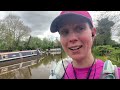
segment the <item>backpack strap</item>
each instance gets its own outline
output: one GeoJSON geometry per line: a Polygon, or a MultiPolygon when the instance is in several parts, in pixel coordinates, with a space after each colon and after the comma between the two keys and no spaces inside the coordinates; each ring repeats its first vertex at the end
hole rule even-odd
{"type": "Polygon", "coordinates": [[[111,61],[110,60],[106,60],[104,63],[103,70],[101,74],[100,80],[101,79],[119,79],[118,69],[116,65],[113,65],[111,61]]]}
{"type": "MultiPolygon", "coordinates": [[[[110,60],[106,60],[104,63],[103,68],[100,79],[119,79],[118,67],[115,65],[114,66],[110,60]]],[[[54,66],[50,71],[50,74],[49,79],[61,79],[63,76],[65,72],[64,67],[66,69],[69,63],[71,63],[72,60],[70,59],[68,60],[63,60],[64,66],[63,68],[62,60],[60,61],[55,65],[54,66]]]]}
{"type": "Polygon", "coordinates": [[[57,65],[53,65],[55,66],[50,70],[50,74],[49,79],[61,79],[63,76],[65,72],[64,68],[65,70],[70,62],[71,63],[72,60],[70,59],[67,60],[67,59],[63,60],[62,62],[62,60],[57,63],[57,65]],[[64,62],[64,67],[63,65],[64,62]]]}

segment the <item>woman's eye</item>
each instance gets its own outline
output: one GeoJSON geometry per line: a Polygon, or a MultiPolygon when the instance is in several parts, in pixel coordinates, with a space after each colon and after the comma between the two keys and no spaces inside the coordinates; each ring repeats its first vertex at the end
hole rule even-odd
{"type": "Polygon", "coordinates": [[[69,31],[65,29],[59,32],[61,36],[67,36],[69,32],[69,31]]]}
{"type": "Polygon", "coordinates": [[[77,31],[81,31],[85,28],[80,26],[79,26],[77,27],[76,28],[77,31]]]}
{"type": "Polygon", "coordinates": [[[76,32],[81,32],[84,28],[85,27],[79,26],[78,26],[75,28],[76,32]]]}

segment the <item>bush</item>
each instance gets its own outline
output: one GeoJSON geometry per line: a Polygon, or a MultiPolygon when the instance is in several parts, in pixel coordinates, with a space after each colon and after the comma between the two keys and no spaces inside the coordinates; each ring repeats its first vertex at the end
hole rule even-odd
{"type": "Polygon", "coordinates": [[[113,48],[109,45],[104,45],[102,46],[97,46],[93,48],[93,54],[96,56],[107,56],[111,54],[112,52],[113,50],[114,52],[114,48],[113,48]]]}
{"type": "Polygon", "coordinates": [[[103,60],[103,61],[107,60],[111,60],[113,64],[118,65],[116,66],[120,66],[120,48],[118,47],[113,47],[109,45],[105,45],[103,46],[97,46],[93,48],[93,53],[95,57],[103,60]]]}
{"type": "Polygon", "coordinates": [[[111,46],[113,47],[116,48],[114,47],[120,48],[120,44],[115,44],[111,46]]]}
{"type": "Polygon", "coordinates": [[[119,63],[120,59],[120,49],[116,50],[114,50],[109,57],[109,59],[113,60],[117,60],[119,63]]]}

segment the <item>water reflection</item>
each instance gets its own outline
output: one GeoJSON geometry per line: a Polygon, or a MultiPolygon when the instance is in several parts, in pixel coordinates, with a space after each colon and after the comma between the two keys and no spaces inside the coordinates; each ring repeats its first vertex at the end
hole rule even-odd
{"type": "Polygon", "coordinates": [[[40,60],[41,61],[37,64],[31,67],[32,69],[31,70],[32,74],[31,79],[48,79],[48,78],[50,74],[50,69],[51,69],[53,64],[59,62],[57,61],[61,60],[61,57],[63,59],[67,57],[68,56],[64,53],[61,54],[63,55],[58,55],[52,56],[54,55],[44,56],[44,59],[40,60]]]}
{"type": "Polygon", "coordinates": [[[54,63],[57,63],[60,59],[61,61],[61,57],[63,59],[67,57],[68,56],[64,53],[57,55],[43,55],[40,59],[39,63],[34,65],[29,68],[27,67],[22,69],[16,70],[12,72],[7,73],[2,75],[0,75],[0,79],[48,79],[48,78],[50,74],[50,69],[54,63]]]}
{"type": "Polygon", "coordinates": [[[31,72],[29,68],[27,67],[25,68],[24,68],[16,70],[13,71],[5,74],[0,75],[0,79],[29,79],[31,76],[31,72]]]}

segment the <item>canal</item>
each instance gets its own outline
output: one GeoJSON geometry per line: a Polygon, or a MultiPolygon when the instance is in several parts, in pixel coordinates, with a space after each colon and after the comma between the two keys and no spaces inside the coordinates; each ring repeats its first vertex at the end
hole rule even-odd
{"type": "Polygon", "coordinates": [[[2,75],[0,75],[0,79],[48,79],[50,74],[50,70],[53,66],[53,64],[56,64],[59,60],[67,58],[67,55],[64,53],[57,55],[42,55],[42,57],[40,59],[39,63],[29,67],[28,69],[28,67],[16,70],[2,75]]]}

